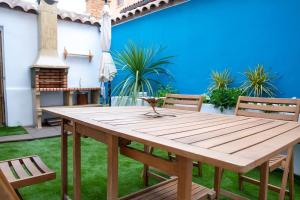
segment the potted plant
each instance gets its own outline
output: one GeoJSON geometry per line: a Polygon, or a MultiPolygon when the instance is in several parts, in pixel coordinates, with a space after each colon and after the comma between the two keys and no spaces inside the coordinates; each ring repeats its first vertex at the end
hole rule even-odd
{"type": "Polygon", "coordinates": [[[229,114],[233,114],[235,106],[236,106],[239,96],[242,96],[244,93],[241,89],[237,88],[219,88],[221,89],[217,89],[213,90],[210,96],[210,103],[214,105],[214,107],[219,109],[222,112],[220,113],[229,114]]]}
{"type": "Polygon", "coordinates": [[[138,46],[134,43],[130,42],[123,50],[114,54],[115,59],[117,66],[121,68],[120,71],[123,71],[125,78],[114,88],[113,93],[118,96],[117,104],[128,105],[136,105],[139,95],[145,96],[145,91],[149,97],[154,95],[154,88],[158,87],[159,85],[163,85],[162,79],[163,80],[167,81],[173,78],[166,67],[167,65],[171,64],[171,60],[174,56],[162,56],[163,51],[164,49],[160,47],[158,48],[154,47],[146,48],[138,46]]]}
{"type": "Polygon", "coordinates": [[[230,87],[234,80],[234,79],[231,75],[231,73],[229,69],[225,68],[223,72],[215,71],[213,70],[211,73],[211,82],[212,80],[210,87],[209,86],[209,91],[211,92],[216,89],[222,89],[230,87]]]}
{"type": "Polygon", "coordinates": [[[234,79],[231,75],[231,73],[229,69],[226,68],[222,71],[212,71],[211,74],[211,83],[208,89],[209,92],[208,95],[204,95],[205,97],[205,101],[202,107],[201,111],[203,112],[218,113],[229,114],[233,114],[233,107],[235,107],[237,101],[242,92],[237,88],[230,88],[230,87],[234,81],[234,79]]]}
{"type": "Polygon", "coordinates": [[[246,79],[242,85],[241,87],[245,93],[245,94],[249,96],[260,97],[274,97],[277,91],[277,89],[273,82],[277,79],[277,76],[273,74],[269,71],[265,70],[264,66],[259,64],[253,69],[249,69],[244,72],[244,76],[246,79]]]}

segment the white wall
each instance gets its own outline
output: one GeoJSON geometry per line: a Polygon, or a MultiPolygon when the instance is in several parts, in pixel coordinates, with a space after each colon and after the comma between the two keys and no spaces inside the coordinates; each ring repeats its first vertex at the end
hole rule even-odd
{"type": "MultiPolygon", "coordinates": [[[[30,67],[35,61],[38,51],[38,38],[37,15],[12,10],[4,8],[0,8],[0,26],[3,30],[4,36],[4,54],[5,82],[6,86],[5,90],[7,126],[14,126],[19,125],[28,126],[33,125],[33,112],[30,67]]],[[[68,78],[69,87],[78,87],[79,79],[82,78],[82,87],[95,87],[99,85],[97,79],[100,56],[100,33],[98,27],[94,26],[65,21],[59,21],[58,26],[58,48],[59,54],[63,59],[63,50],[65,45],[70,52],[79,53],[86,53],[90,49],[95,56],[90,64],[87,58],[82,58],[78,57],[68,58],[65,62],[70,66],[68,78]]],[[[60,93],[56,93],[50,96],[48,95],[42,95],[42,105],[54,105],[53,99],[62,97],[60,93]]],[[[61,104],[62,100],[58,100],[56,103],[61,104]]]]}
{"type": "Polygon", "coordinates": [[[94,56],[90,64],[86,57],[67,57],[66,63],[71,67],[69,68],[68,83],[69,87],[79,87],[79,81],[81,77],[82,87],[91,87],[99,85],[97,80],[98,74],[97,70],[100,64],[100,51],[101,53],[100,44],[100,32],[98,27],[71,22],[63,21],[59,21],[58,28],[58,46],[59,56],[63,57],[64,46],[71,53],[79,53],[88,54],[89,49],[94,56]]]}
{"type": "Polygon", "coordinates": [[[32,125],[33,121],[32,116],[33,115],[32,108],[32,95],[31,88],[30,67],[33,63],[36,57],[38,47],[37,34],[37,15],[20,12],[2,8],[0,8],[0,25],[3,30],[4,38],[3,42],[4,48],[4,70],[5,78],[6,116],[7,124],[8,126],[23,125],[32,125]]]}

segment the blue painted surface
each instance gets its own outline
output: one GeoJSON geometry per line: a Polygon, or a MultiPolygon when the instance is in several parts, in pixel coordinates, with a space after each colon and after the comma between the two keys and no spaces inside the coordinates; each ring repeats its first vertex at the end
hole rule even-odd
{"type": "MultiPolygon", "coordinates": [[[[123,48],[126,43],[130,40],[146,45],[154,44],[167,46],[167,53],[176,56],[174,65],[169,67],[176,80],[174,85],[182,93],[205,93],[210,82],[209,76],[212,69],[222,70],[226,67],[230,69],[235,77],[237,86],[243,81],[242,72],[249,67],[261,64],[275,72],[281,77],[275,82],[280,91],[279,97],[300,97],[300,4],[300,0],[192,0],[192,1],[154,13],[132,21],[113,27],[113,37],[112,50],[117,51],[123,48]]],[[[122,73],[119,74],[114,83],[122,78],[122,73]]]]}

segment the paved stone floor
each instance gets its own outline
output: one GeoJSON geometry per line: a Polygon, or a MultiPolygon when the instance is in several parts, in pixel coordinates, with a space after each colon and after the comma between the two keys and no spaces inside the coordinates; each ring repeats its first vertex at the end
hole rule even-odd
{"type": "Polygon", "coordinates": [[[60,126],[56,126],[54,127],[43,127],[42,129],[38,129],[30,127],[24,127],[28,133],[28,134],[19,135],[7,136],[0,137],[0,143],[8,142],[12,142],[23,141],[39,139],[55,137],[60,135],[60,126]]]}

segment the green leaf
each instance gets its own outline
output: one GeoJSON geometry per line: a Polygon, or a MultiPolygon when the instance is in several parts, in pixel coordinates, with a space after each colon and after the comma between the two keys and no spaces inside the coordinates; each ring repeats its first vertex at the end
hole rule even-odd
{"type": "Polygon", "coordinates": [[[244,92],[249,96],[262,97],[274,97],[277,91],[277,90],[276,86],[272,83],[278,78],[270,72],[265,70],[263,65],[258,65],[253,69],[249,69],[245,71],[244,76],[246,79],[242,85],[241,87],[244,92]]]}
{"type": "Polygon", "coordinates": [[[224,71],[220,72],[216,71],[212,71],[211,74],[211,78],[212,82],[209,88],[209,90],[210,92],[216,89],[222,89],[227,88],[232,84],[234,80],[231,75],[230,71],[228,69],[224,69],[224,71]]]}
{"type": "Polygon", "coordinates": [[[172,64],[171,59],[175,57],[171,56],[161,56],[162,52],[165,49],[161,47],[157,48],[153,47],[147,48],[137,46],[134,42],[129,42],[122,51],[114,53],[115,62],[118,68],[122,71],[128,75],[113,89],[113,94],[121,97],[119,102],[125,97],[129,97],[132,102],[136,102],[139,92],[147,92],[149,96],[154,95],[154,88],[156,88],[162,84],[161,80],[165,78],[168,80],[174,80],[171,74],[166,68],[166,66],[172,64]]]}

